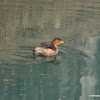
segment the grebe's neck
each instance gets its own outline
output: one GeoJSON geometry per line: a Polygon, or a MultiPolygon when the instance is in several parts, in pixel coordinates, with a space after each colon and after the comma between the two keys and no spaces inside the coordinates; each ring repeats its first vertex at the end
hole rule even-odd
{"type": "Polygon", "coordinates": [[[55,45],[51,44],[53,49],[55,50],[59,49],[57,47],[57,45],[55,45]]]}

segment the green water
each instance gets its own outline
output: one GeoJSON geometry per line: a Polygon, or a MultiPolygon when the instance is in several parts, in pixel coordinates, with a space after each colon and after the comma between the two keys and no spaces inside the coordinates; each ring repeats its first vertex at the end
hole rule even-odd
{"type": "Polygon", "coordinates": [[[100,95],[100,0],[0,0],[0,100],[100,100],[100,97],[89,97],[89,95],[100,95]],[[56,56],[48,57],[34,57],[33,50],[35,46],[42,42],[46,42],[50,43],[55,36],[61,38],[65,43],[58,46],[59,50],[58,54],[56,56]]]}

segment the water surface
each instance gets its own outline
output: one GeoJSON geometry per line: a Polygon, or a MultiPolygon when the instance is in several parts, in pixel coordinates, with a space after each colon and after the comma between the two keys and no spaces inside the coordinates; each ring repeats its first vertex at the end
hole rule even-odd
{"type": "Polygon", "coordinates": [[[98,0],[41,0],[0,0],[0,100],[99,100],[100,98],[89,97],[89,95],[100,95],[100,67],[99,69],[100,63],[100,52],[99,54],[100,48],[100,1],[98,0]],[[33,50],[35,46],[42,42],[46,42],[50,43],[55,36],[61,38],[65,43],[58,46],[59,50],[58,54],[56,56],[48,57],[34,57],[33,50]]]}

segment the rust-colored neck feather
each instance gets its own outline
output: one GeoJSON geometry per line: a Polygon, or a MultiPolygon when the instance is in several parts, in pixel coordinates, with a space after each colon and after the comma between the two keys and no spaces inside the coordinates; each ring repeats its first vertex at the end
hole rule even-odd
{"type": "Polygon", "coordinates": [[[60,43],[58,42],[62,40],[60,38],[56,38],[54,39],[53,40],[51,43],[52,46],[56,48],[58,47],[56,46],[60,43]]]}
{"type": "Polygon", "coordinates": [[[57,43],[58,45],[57,41],[52,41],[51,45],[55,48],[57,49],[57,43]]]}

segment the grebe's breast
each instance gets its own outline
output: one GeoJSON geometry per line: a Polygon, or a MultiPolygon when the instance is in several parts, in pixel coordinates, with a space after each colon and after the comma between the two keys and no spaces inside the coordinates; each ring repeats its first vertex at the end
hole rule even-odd
{"type": "Polygon", "coordinates": [[[57,54],[58,53],[58,49],[54,50],[53,49],[40,46],[39,46],[34,49],[34,53],[41,56],[52,56],[57,54]]]}

